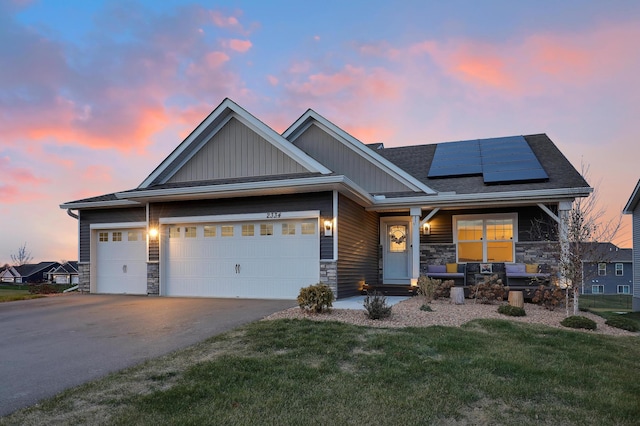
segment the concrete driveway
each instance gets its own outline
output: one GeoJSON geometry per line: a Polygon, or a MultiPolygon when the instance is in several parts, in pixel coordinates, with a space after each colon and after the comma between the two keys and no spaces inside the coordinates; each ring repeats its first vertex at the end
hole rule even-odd
{"type": "Polygon", "coordinates": [[[190,345],[273,313],[297,305],[293,300],[263,300],[153,297],[137,296],[72,294],[25,301],[0,303],[0,417],[19,409],[32,405],[63,390],[103,376],[107,374],[190,345]]]}

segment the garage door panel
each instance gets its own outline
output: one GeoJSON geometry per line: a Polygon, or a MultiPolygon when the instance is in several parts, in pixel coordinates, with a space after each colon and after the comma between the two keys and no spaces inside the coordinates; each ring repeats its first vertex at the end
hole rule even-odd
{"type": "Polygon", "coordinates": [[[295,300],[301,287],[316,283],[319,279],[319,242],[318,235],[305,235],[301,234],[301,221],[287,221],[287,226],[296,226],[295,235],[282,235],[282,222],[271,222],[262,228],[266,232],[272,230],[272,235],[260,235],[262,223],[256,222],[213,224],[197,224],[196,238],[172,238],[165,240],[163,256],[165,266],[162,279],[163,294],[178,296],[286,298],[295,300]],[[204,237],[204,226],[211,228],[215,227],[215,236],[204,237]],[[254,236],[242,235],[243,224],[246,232],[253,227],[254,236]],[[223,226],[228,234],[232,226],[234,236],[222,236],[223,226]]]}

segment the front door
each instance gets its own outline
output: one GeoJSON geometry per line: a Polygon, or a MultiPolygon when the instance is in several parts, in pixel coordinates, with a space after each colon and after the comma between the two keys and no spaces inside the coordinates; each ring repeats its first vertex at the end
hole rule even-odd
{"type": "Polygon", "coordinates": [[[383,218],[381,225],[382,232],[381,236],[383,252],[383,284],[401,284],[406,285],[410,284],[410,271],[409,264],[411,248],[410,220],[406,219],[399,219],[383,218]]]}

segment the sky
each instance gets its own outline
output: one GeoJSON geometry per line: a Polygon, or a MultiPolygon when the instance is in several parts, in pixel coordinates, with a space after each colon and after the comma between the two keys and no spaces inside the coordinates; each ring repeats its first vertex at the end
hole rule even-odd
{"type": "MultiPolygon", "coordinates": [[[[608,221],[618,219],[640,176],[640,83],[640,1],[429,1],[325,0],[321,2],[287,1],[228,1],[0,0],[0,264],[11,263],[10,257],[24,244],[34,260],[77,260],[77,222],[58,206],[70,201],[134,188],[227,96],[280,133],[310,108],[365,143],[381,142],[390,147],[504,136],[546,133],[578,170],[586,169],[608,221]]],[[[613,242],[631,248],[631,219],[623,216],[624,229],[613,242]]]]}

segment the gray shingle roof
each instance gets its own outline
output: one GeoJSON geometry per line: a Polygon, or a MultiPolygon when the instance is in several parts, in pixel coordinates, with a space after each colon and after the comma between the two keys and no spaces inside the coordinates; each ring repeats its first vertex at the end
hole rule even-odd
{"type": "Polygon", "coordinates": [[[427,177],[436,148],[437,144],[422,145],[376,149],[375,151],[438,192],[445,192],[454,191],[460,194],[465,194],[546,189],[552,189],[582,187],[582,188],[590,186],[549,138],[546,134],[524,136],[549,177],[547,181],[539,182],[486,185],[482,176],[469,176],[431,179],[427,177]]]}

